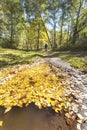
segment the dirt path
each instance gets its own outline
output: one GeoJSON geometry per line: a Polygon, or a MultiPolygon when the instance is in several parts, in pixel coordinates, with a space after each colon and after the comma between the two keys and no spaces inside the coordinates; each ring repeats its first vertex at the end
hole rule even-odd
{"type": "MultiPolygon", "coordinates": [[[[61,70],[61,74],[66,75],[64,76],[69,76],[69,80],[67,80],[67,87],[65,95],[68,98],[67,105],[69,107],[69,111],[65,114],[67,118],[72,118],[70,117],[76,118],[72,115],[76,115],[77,121],[77,130],[87,130],[87,74],[82,73],[81,71],[74,68],[70,66],[70,64],[64,61],[59,58],[48,58],[50,57],[38,60],[32,64],[30,65],[33,66],[37,66],[42,63],[46,62],[53,66],[55,66],[55,67],[60,69],[61,70]]],[[[12,74],[5,76],[7,77],[4,77],[0,83],[1,84],[10,78],[16,73],[26,67],[28,67],[28,65],[23,65],[25,66],[16,66],[16,70],[18,71],[11,73],[12,74]]],[[[59,73],[56,73],[57,76],[59,76],[59,73]]]]}
{"type": "Polygon", "coordinates": [[[70,75],[70,82],[71,82],[67,90],[66,95],[67,96],[71,95],[73,98],[73,100],[72,101],[68,101],[69,109],[70,107],[69,114],[74,112],[77,116],[78,117],[77,120],[78,124],[77,122],[77,130],[87,130],[87,74],[82,73],[81,71],[74,68],[70,66],[70,64],[64,61],[59,58],[47,58],[46,60],[53,65],[61,69],[63,73],[70,75]]]}

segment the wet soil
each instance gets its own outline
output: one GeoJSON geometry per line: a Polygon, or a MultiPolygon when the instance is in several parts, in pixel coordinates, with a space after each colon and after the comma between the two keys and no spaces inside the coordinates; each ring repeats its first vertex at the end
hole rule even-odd
{"type": "Polygon", "coordinates": [[[0,130],[76,130],[76,125],[75,121],[72,125],[70,125],[66,123],[66,119],[63,114],[58,113],[58,114],[54,112],[51,108],[45,108],[41,109],[41,110],[37,108],[34,104],[30,104],[28,107],[24,107],[22,108],[16,107],[12,108],[12,110],[5,114],[4,115],[4,110],[1,106],[0,111],[0,120],[4,121],[3,122],[3,126],[1,128],[0,126],[0,130]]]}

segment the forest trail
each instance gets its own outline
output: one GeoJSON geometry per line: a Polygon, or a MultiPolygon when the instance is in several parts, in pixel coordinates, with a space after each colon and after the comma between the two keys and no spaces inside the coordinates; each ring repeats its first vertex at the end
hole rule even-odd
{"type": "MultiPolygon", "coordinates": [[[[3,73],[4,74],[3,78],[0,79],[0,85],[3,86],[3,83],[8,82],[8,85],[9,85],[10,81],[9,83],[8,81],[13,78],[14,80],[15,75],[17,76],[19,72],[19,74],[23,74],[23,72],[29,69],[33,67],[36,67],[38,71],[37,74],[41,71],[38,67],[41,65],[43,66],[43,72],[45,69],[49,69],[48,73],[55,74],[54,79],[55,81],[57,76],[57,78],[59,78],[61,83],[63,83],[64,87],[64,97],[60,94],[60,98],[61,96],[63,97],[58,99],[60,99],[61,104],[65,102],[62,102],[66,100],[66,105],[63,104],[65,108],[67,105],[68,111],[65,112],[66,119],[67,118],[68,120],[69,118],[68,123],[70,123],[70,120],[77,120],[77,130],[86,130],[87,128],[87,74],[82,73],[81,71],[70,66],[70,64],[64,61],[59,58],[51,57],[50,59],[49,55],[47,58],[43,58],[36,61],[33,64],[29,65],[19,65],[15,66],[12,68],[11,69],[2,71],[1,74],[3,73]],[[45,64],[45,66],[42,65],[45,64]]],[[[53,99],[52,94],[47,93],[49,94],[47,95],[45,96],[45,101],[45,106],[50,106],[50,101],[51,103],[51,106],[53,102],[53,106],[55,111],[59,110],[58,106],[56,107],[57,103],[56,105],[53,101],[50,100],[52,97],[53,99]],[[46,96],[47,96],[49,96],[48,100],[46,96]]],[[[40,107],[44,106],[44,103],[43,103],[39,104],[38,101],[38,95],[34,97],[33,101],[35,101],[37,106],[40,108],[40,107]],[[42,106],[40,105],[42,104],[42,106]]],[[[24,101],[23,97],[24,98],[26,99],[26,92],[25,95],[20,96],[20,100],[21,99],[23,103],[24,101]]],[[[50,90],[51,93],[53,90],[54,89],[54,91],[58,92],[55,88],[55,87],[51,89],[50,90]]],[[[8,106],[6,111],[10,110],[10,106],[9,108],[8,106]]],[[[39,98],[43,99],[44,100],[42,97],[42,94],[41,96],[39,95],[39,98]]],[[[23,104],[21,102],[19,106],[23,104]]],[[[55,98],[57,99],[58,97],[55,96],[55,98]]],[[[12,90],[11,91],[10,95],[11,94],[12,94],[12,90]]],[[[39,90],[38,93],[41,94],[39,90]]],[[[47,92],[49,89],[48,87],[48,90],[46,89],[47,92]]],[[[45,80],[42,82],[45,82],[46,78],[45,80]]],[[[14,106],[17,105],[16,103],[14,106]]],[[[48,75],[44,76],[47,77],[47,76],[48,75]]],[[[55,84],[57,83],[55,82],[54,82],[55,84]]],[[[60,110],[62,108],[61,106],[60,110]]],[[[43,73],[42,71],[41,74],[43,73]]],[[[49,74],[48,77],[50,76],[49,74]]],[[[52,82],[51,83],[53,86],[52,82]]],[[[42,89],[44,88],[39,88],[42,89]]],[[[37,93],[34,94],[36,95],[37,93]]],[[[25,76],[27,76],[26,74],[25,76]]],[[[36,89],[35,91],[37,91],[36,89]]],[[[36,74],[36,71],[35,72],[36,74]]],[[[13,84],[14,86],[14,83],[13,84]]],[[[9,98],[9,95],[8,96],[9,98]]]]}
{"type": "Polygon", "coordinates": [[[77,126],[77,130],[86,130],[87,128],[87,74],[82,73],[81,71],[70,66],[70,64],[66,62],[59,58],[47,58],[47,61],[56,67],[60,68],[62,70],[62,74],[63,73],[70,75],[70,81],[68,82],[71,82],[70,85],[69,85],[67,90],[68,90],[67,94],[71,95],[72,98],[73,96],[73,100],[68,102],[70,104],[68,104],[71,108],[70,107],[71,111],[70,109],[71,113],[72,111],[76,114],[78,118],[77,123],[78,121],[77,126]]]}

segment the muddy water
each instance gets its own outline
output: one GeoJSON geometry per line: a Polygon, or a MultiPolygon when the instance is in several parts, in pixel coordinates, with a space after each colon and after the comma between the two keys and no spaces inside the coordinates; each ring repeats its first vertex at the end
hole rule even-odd
{"type": "Polygon", "coordinates": [[[18,107],[13,108],[11,111],[5,114],[3,114],[3,109],[0,108],[0,120],[4,120],[2,121],[4,122],[2,127],[0,127],[0,130],[76,130],[75,127],[75,125],[70,126],[66,124],[66,122],[64,116],[59,114],[55,114],[52,110],[47,108],[39,110],[39,109],[32,104],[30,105],[29,106],[29,107],[18,108],[18,107]]]}

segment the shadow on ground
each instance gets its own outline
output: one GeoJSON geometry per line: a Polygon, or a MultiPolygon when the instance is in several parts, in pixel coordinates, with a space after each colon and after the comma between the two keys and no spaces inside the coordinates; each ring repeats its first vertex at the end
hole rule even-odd
{"type": "Polygon", "coordinates": [[[87,58],[87,51],[75,51],[77,52],[73,51],[57,51],[53,52],[49,52],[48,55],[50,57],[57,57],[61,55],[70,56],[74,56],[72,57],[76,56],[79,57],[87,58]]]}
{"type": "Polygon", "coordinates": [[[1,55],[0,53],[0,68],[14,65],[19,64],[25,64],[29,63],[35,59],[36,57],[39,58],[47,58],[51,57],[49,58],[56,57],[61,57],[61,55],[63,59],[65,56],[65,60],[66,58],[67,60],[71,58],[72,57],[76,57],[74,56],[78,57],[82,57],[87,58],[87,52],[85,51],[80,51],[82,52],[76,51],[77,52],[71,51],[58,51],[54,52],[50,51],[52,52],[46,52],[48,53],[44,55],[42,51],[42,54],[36,54],[38,53],[34,54],[27,54],[29,53],[24,54],[24,55],[23,57],[23,53],[18,55],[17,54],[13,54],[9,53],[10,54],[5,54],[1,53],[1,52],[0,50],[1,55]]]}
{"type": "Polygon", "coordinates": [[[0,57],[0,68],[14,65],[19,64],[26,64],[31,62],[31,60],[32,62],[34,58],[39,57],[43,57],[43,55],[38,54],[28,55],[24,57],[22,55],[8,54],[2,54],[0,57]]]}

